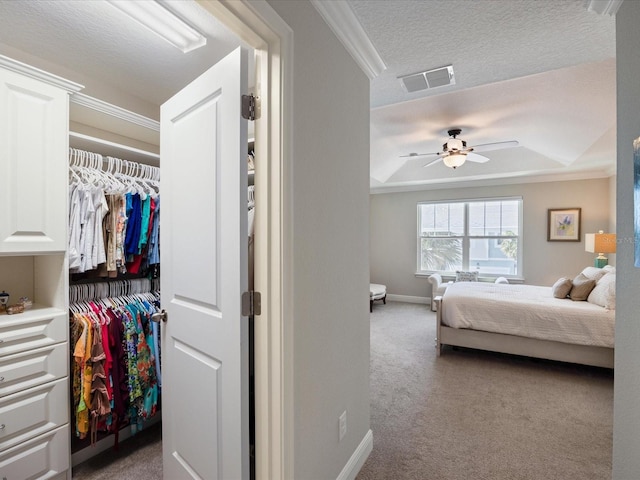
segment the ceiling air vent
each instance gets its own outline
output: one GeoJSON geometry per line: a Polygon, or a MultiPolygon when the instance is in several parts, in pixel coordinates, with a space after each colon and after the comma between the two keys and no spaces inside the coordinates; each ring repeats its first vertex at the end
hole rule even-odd
{"type": "Polygon", "coordinates": [[[455,79],[452,65],[401,77],[399,78],[407,92],[411,93],[417,91],[432,88],[455,84],[455,79]]]}

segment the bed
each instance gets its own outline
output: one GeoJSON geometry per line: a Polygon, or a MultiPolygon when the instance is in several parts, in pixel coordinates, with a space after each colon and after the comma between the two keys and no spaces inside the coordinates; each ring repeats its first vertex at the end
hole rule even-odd
{"type": "Polygon", "coordinates": [[[554,298],[551,287],[543,286],[486,283],[482,282],[458,282],[449,286],[443,295],[435,299],[437,307],[437,351],[439,356],[444,345],[458,346],[568,362],[610,368],[614,367],[614,338],[615,308],[606,308],[591,301],[574,301],[569,298],[554,298]]]}

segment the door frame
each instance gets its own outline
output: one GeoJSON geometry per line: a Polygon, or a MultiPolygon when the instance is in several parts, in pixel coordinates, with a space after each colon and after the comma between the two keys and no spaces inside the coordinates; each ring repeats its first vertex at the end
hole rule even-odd
{"type": "Polygon", "coordinates": [[[293,31],[265,0],[195,0],[255,51],[256,63],[256,93],[258,104],[255,124],[256,152],[255,190],[256,198],[256,213],[254,231],[254,289],[262,294],[262,314],[255,317],[255,463],[257,480],[293,478],[294,441],[293,437],[293,350],[292,219],[292,177],[293,31]]]}

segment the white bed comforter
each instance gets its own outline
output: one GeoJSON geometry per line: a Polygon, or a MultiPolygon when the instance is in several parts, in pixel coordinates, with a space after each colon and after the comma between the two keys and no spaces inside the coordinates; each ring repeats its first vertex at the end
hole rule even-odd
{"type": "Polygon", "coordinates": [[[459,282],[449,285],[443,297],[442,308],[442,323],[450,327],[471,329],[576,344],[610,347],[614,347],[614,329],[615,311],[609,311],[597,305],[588,302],[553,298],[551,287],[475,282],[459,282]]]}

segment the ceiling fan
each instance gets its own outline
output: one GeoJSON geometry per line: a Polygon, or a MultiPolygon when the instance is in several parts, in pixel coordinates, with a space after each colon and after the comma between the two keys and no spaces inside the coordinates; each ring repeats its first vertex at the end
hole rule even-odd
{"type": "Polygon", "coordinates": [[[435,153],[423,153],[425,154],[414,153],[400,156],[403,157],[436,156],[439,158],[423,166],[426,167],[433,165],[441,161],[450,168],[455,169],[464,164],[466,160],[478,163],[484,163],[490,160],[488,158],[473,152],[495,150],[505,148],[516,147],[519,143],[516,141],[510,141],[481,144],[470,147],[467,147],[467,142],[458,138],[461,133],[461,129],[457,128],[452,128],[447,132],[450,137],[443,145],[443,151],[435,153]]]}

